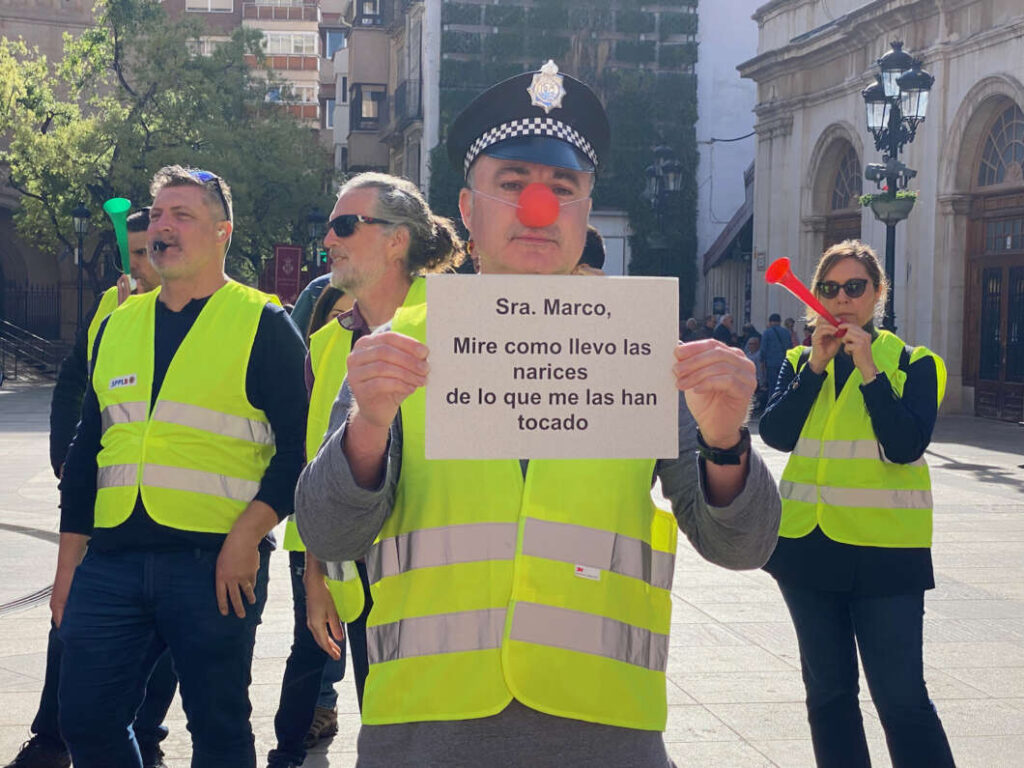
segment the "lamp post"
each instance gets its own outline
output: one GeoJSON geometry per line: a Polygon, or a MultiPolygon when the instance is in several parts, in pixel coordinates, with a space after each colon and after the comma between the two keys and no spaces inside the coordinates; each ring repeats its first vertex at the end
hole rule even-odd
{"type": "Polygon", "coordinates": [[[89,230],[91,213],[81,200],[72,212],[74,229],[76,234],[77,242],[76,260],[78,271],[77,294],[77,330],[81,331],[83,324],[83,241],[89,230]]]}
{"type": "Polygon", "coordinates": [[[656,232],[648,236],[648,242],[652,250],[658,252],[657,271],[660,276],[665,273],[664,254],[668,246],[668,241],[664,231],[664,217],[669,207],[672,195],[681,189],[683,168],[670,147],[662,145],[654,149],[654,163],[645,170],[646,184],[644,196],[648,201],[656,215],[656,232]]]}
{"type": "Polygon", "coordinates": [[[307,237],[310,245],[314,270],[314,275],[320,266],[318,258],[319,249],[318,244],[324,235],[327,217],[319,208],[315,207],[310,210],[306,217],[307,227],[307,237]]]}
{"type": "Polygon", "coordinates": [[[866,109],[867,125],[874,138],[876,149],[883,153],[883,162],[867,164],[864,176],[886,190],[887,196],[875,199],[871,204],[875,217],[886,225],[886,245],[885,268],[889,286],[883,326],[890,331],[896,331],[894,308],[895,232],[897,223],[907,217],[915,202],[914,196],[897,199],[897,191],[906,189],[908,182],[918,174],[898,160],[903,148],[914,140],[918,126],[924,121],[928,104],[928,95],[935,78],[921,68],[922,62],[904,52],[902,41],[891,42],[892,49],[877,61],[880,73],[876,75],[876,82],[862,91],[866,109]]]}

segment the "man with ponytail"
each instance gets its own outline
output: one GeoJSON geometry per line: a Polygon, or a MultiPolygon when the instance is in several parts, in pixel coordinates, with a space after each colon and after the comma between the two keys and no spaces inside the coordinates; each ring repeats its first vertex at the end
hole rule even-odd
{"type": "MultiPolygon", "coordinates": [[[[310,400],[306,442],[308,459],[315,457],[331,420],[331,411],[347,372],[347,359],[354,343],[388,321],[403,304],[421,304],[425,299],[424,273],[451,270],[464,257],[462,244],[450,220],[433,215],[418,188],[408,180],[372,171],[355,176],[341,188],[323,241],[331,263],[331,285],[356,298],[352,308],[310,335],[306,374],[310,400]]],[[[366,620],[372,604],[363,560],[322,564],[310,554],[303,555],[304,545],[293,520],[289,520],[284,545],[289,552],[295,611],[294,641],[286,667],[275,727],[278,743],[268,756],[268,768],[281,768],[300,764],[306,755],[302,740],[312,726],[320,737],[337,731],[337,711],[317,706],[321,675],[328,658],[343,660],[345,633],[342,624],[347,624],[358,698],[361,704],[368,667],[366,648],[366,620]]]]}

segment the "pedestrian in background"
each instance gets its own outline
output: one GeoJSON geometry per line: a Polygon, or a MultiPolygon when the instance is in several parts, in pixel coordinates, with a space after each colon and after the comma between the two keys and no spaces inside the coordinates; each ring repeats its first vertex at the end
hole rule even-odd
{"type": "Polygon", "coordinates": [[[812,346],[790,349],[768,408],[760,420],[760,435],[770,447],[791,453],[779,485],[784,509],[778,545],[765,569],[776,578],[797,632],[812,742],[819,767],[868,768],[870,761],[858,698],[858,651],[886,739],[894,768],[951,768],[954,764],[947,739],[925,685],[922,661],[924,592],[934,587],[932,560],[932,493],[928,468],[924,459],[947,381],[944,362],[926,347],[910,347],[892,333],[875,328],[889,288],[874,250],[858,241],[845,241],[828,249],[819,261],[812,286],[820,302],[839,322],[838,327],[815,315],[812,346]]]}
{"type": "Polygon", "coordinates": [[[769,317],[768,326],[762,337],[761,349],[766,369],[766,377],[769,393],[774,390],[777,381],[787,352],[792,347],[790,332],[779,323],[781,319],[779,313],[772,313],[769,317]]]}

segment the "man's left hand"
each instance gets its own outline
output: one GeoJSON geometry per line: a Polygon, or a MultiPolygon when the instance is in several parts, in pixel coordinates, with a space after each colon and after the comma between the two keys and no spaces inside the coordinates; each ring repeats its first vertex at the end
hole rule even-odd
{"type": "Polygon", "coordinates": [[[229,615],[229,604],[239,618],[245,618],[245,599],[251,605],[256,603],[255,587],[260,561],[258,542],[252,542],[248,537],[237,531],[232,531],[225,539],[217,559],[215,579],[217,603],[221,614],[225,616],[229,615]]]}
{"type": "Polygon", "coordinates": [[[757,388],[756,368],[741,350],[711,339],[676,345],[674,372],[678,389],[684,391],[687,405],[697,424],[706,443],[715,448],[728,448],[736,444],[740,438],[740,429],[747,421],[751,400],[757,388]]]}

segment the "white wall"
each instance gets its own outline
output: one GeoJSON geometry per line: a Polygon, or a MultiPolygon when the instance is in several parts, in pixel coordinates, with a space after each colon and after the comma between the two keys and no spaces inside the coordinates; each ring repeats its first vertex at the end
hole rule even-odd
{"type": "MultiPolygon", "coordinates": [[[[751,133],[755,122],[756,84],[741,78],[736,67],[756,54],[758,39],[758,27],[751,17],[761,2],[753,0],[731,0],[727,2],[701,3],[699,11],[697,79],[698,93],[698,122],[696,128],[699,153],[697,219],[698,263],[745,199],[744,172],[754,160],[757,139],[752,136],[737,142],[709,142],[713,139],[731,139],[751,133]]],[[[698,284],[694,313],[700,315],[710,311],[710,307],[702,308],[704,288],[698,284]]]]}

